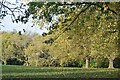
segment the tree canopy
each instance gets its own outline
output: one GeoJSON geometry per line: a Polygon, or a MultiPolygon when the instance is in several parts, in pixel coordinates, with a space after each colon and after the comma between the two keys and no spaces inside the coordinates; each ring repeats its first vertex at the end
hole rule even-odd
{"type": "MultiPolygon", "coordinates": [[[[120,29],[119,24],[120,20],[120,11],[119,6],[120,8],[120,2],[29,2],[28,5],[28,9],[25,10],[25,14],[21,16],[20,14],[15,20],[16,22],[20,21],[24,22],[24,20],[28,20],[29,16],[32,15],[33,23],[34,25],[38,25],[41,27],[45,27],[45,25],[47,25],[51,24],[50,26],[46,27],[48,29],[48,33],[44,33],[40,38],[35,38],[35,40],[31,42],[27,49],[25,49],[25,52],[26,56],[30,56],[32,58],[31,59],[28,57],[29,63],[31,64],[40,62],[38,60],[36,61],[36,58],[41,58],[40,55],[46,55],[48,56],[42,58],[45,64],[43,65],[50,65],[50,61],[52,60],[56,62],[58,61],[60,66],[66,66],[75,64],[80,65],[85,61],[86,61],[86,65],[82,65],[87,67],[88,68],[90,66],[91,60],[95,59],[96,58],[98,59],[102,57],[103,58],[108,59],[109,63],[109,68],[113,68],[113,62],[116,58],[120,58],[120,51],[119,53],[120,47],[120,29]],[[36,53],[39,53],[39,57],[36,57],[36,53]],[[55,21],[55,16],[57,16],[57,18],[55,21]],[[49,60],[45,59],[49,57],[49,60]],[[33,61],[35,58],[35,62],[33,61]],[[82,63],[81,64],[78,64],[78,63],[82,63]]],[[[3,3],[1,3],[4,7],[5,7],[3,3]]],[[[23,42],[19,44],[20,46],[23,42]]],[[[12,16],[14,16],[13,13],[12,16]]]]}

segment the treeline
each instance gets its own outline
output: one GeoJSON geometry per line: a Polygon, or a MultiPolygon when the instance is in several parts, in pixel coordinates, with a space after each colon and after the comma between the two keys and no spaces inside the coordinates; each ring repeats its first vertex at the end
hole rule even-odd
{"type": "MultiPolygon", "coordinates": [[[[2,39],[2,52],[1,61],[5,64],[15,64],[31,66],[51,66],[80,67],[96,67],[94,68],[103,67],[113,68],[116,67],[120,67],[119,62],[120,64],[120,26],[119,28],[120,22],[120,11],[119,6],[120,8],[120,2],[88,2],[90,3],[82,2],[30,2],[28,4],[29,8],[26,10],[24,15],[18,15],[18,18],[14,20],[16,23],[20,22],[25,23],[28,21],[30,16],[32,15],[33,23],[35,25],[30,27],[38,26],[41,28],[46,28],[48,31],[48,33],[44,33],[42,36],[36,35],[38,34],[30,35],[21,35],[21,33],[4,33],[6,32],[1,33],[2,39]],[[56,20],[55,18],[56,15],[56,20]]],[[[3,13],[3,19],[7,14],[8,16],[7,11],[2,11],[3,13]]],[[[7,8],[9,7],[4,6],[4,2],[3,5],[6,9],[7,8]]]]}
{"type": "MultiPolygon", "coordinates": [[[[0,57],[0,59],[3,65],[15,65],[34,66],[53,66],[72,67],[84,67],[89,68],[87,67],[98,68],[108,68],[106,67],[113,68],[109,66],[113,63],[113,67],[120,68],[120,64],[119,66],[120,60],[120,56],[118,55],[113,59],[113,57],[115,57],[110,55],[115,55],[119,53],[117,52],[115,52],[115,47],[114,49],[108,48],[111,49],[110,52],[109,52],[107,48],[110,47],[114,48],[113,47],[106,43],[109,46],[103,47],[101,52],[97,44],[99,43],[94,43],[94,47],[89,48],[88,52],[87,49],[86,51],[87,46],[80,46],[86,43],[82,43],[78,44],[78,42],[74,42],[69,36],[69,38],[64,36],[65,37],[63,37],[57,41],[52,40],[51,36],[52,38],[55,35],[41,36],[37,34],[29,35],[20,35],[17,33],[10,32],[12,33],[10,33],[6,32],[2,32],[0,33],[0,37],[2,40],[2,54],[0,57]],[[111,59],[107,58],[106,55],[112,58],[113,61],[111,61],[111,59]],[[50,43],[53,41],[54,41],[54,43],[50,43]],[[104,54],[99,54],[102,53],[104,54]]],[[[89,42],[88,43],[89,45],[89,42]]]]}

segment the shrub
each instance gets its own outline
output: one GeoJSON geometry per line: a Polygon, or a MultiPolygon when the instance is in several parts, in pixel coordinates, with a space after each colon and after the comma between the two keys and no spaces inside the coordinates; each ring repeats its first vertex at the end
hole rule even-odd
{"type": "Polygon", "coordinates": [[[53,66],[56,67],[60,66],[59,60],[57,59],[52,58],[48,58],[49,64],[49,66],[53,66]]]}
{"type": "Polygon", "coordinates": [[[6,60],[6,64],[9,65],[23,65],[24,63],[24,61],[21,61],[16,58],[10,58],[6,60]]]}
{"type": "Polygon", "coordinates": [[[102,58],[97,58],[95,61],[96,67],[99,68],[108,68],[109,62],[107,58],[100,57],[102,58]]]}
{"type": "Polygon", "coordinates": [[[73,58],[68,57],[66,58],[65,58],[60,61],[60,65],[64,67],[82,67],[82,65],[80,61],[80,60],[73,58]]]}
{"type": "Polygon", "coordinates": [[[115,58],[114,61],[114,67],[116,68],[120,68],[120,58],[115,58]]]}

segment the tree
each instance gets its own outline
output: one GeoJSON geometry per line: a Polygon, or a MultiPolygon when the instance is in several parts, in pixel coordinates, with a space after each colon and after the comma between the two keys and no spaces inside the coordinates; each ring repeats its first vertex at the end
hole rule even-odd
{"type": "Polygon", "coordinates": [[[47,66],[48,65],[48,61],[47,60],[49,56],[50,56],[48,50],[49,52],[49,46],[47,44],[43,43],[43,38],[41,36],[37,35],[33,35],[32,41],[30,42],[29,46],[25,49],[23,50],[25,50],[25,54],[28,59],[26,65],[30,65],[43,66],[47,66]]]}
{"type": "MultiPolygon", "coordinates": [[[[79,34],[83,37],[81,39],[80,37],[80,42],[78,38],[75,40],[76,42],[79,41],[78,45],[79,44],[82,44],[84,55],[86,55],[86,61],[88,65],[88,56],[92,55],[91,54],[91,52],[92,46],[91,48],[92,42],[92,41],[94,42],[99,39],[94,39],[93,38],[92,36],[96,37],[97,38],[97,36],[101,36],[101,35],[105,33],[105,35],[107,30],[106,23],[108,27],[108,25],[103,17],[107,19],[105,20],[109,19],[116,18],[118,15],[117,11],[113,8],[111,8],[111,5],[115,4],[119,5],[116,3],[96,3],[98,2],[90,3],[86,3],[74,2],[70,3],[66,2],[61,3],[59,2],[55,3],[53,2],[51,3],[49,2],[45,4],[43,3],[36,3],[33,2],[29,3],[29,9],[33,9],[35,7],[31,7],[31,5],[37,6],[39,8],[37,13],[37,10],[34,11],[40,16],[37,17],[35,13],[35,15],[38,20],[41,19],[45,20],[46,23],[46,21],[50,22],[53,20],[49,17],[54,14],[58,15],[59,14],[66,15],[64,16],[60,16],[60,19],[57,26],[53,26],[52,31],[57,31],[53,34],[57,35],[54,39],[53,37],[54,42],[60,38],[61,36],[64,40],[63,34],[64,35],[68,33],[67,31],[68,31],[72,34],[75,34],[75,37],[78,37],[77,34],[79,34]],[[79,29],[73,27],[76,27],[76,23],[78,27],[79,22],[81,22],[81,25],[79,29]],[[74,30],[77,32],[77,30],[81,31],[81,34],[80,32],[76,33],[71,31],[74,30]],[[77,19],[79,20],[81,20],[77,23],[77,19]],[[79,19],[83,16],[85,16],[81,19],[79,19]],[[94,36],[94,34],[99,34],[96,36],[96,35],[94,36]],[[102,26],[101,23],[101,22],[103,22],[102,26]],[[85,33],[83,32],[84,30],[85,32],[85,33]],[[90,20],[92,21],[87,21],[90,20]],[[43,6],[44,4],[44,8],[43,6]],[[54,11],[53,9],[54,7],[54,11]],[[93,16],[92,14],[93,12],[93,16]],[[72,19],[71,17],[72,15],[72,19]],[[80,18],[79,17],[80,15],[80,18]],[[49,19],[51,20],[48,20],[49,19]],[[103,27],[104,26],[106,27],[103,27]],[[85,28],[82,28],[83,27],[85,28]],[[102,28],[99,28],[100,27],[102,28]],[[54,30],[55,29],[57,30],[54,30]]],[[[113,30],[113,32],[117,30],[117,28],[115,27],[109,27],[110,31],[113,30]]],[[[106,44],[106,47],[102,48],[103,52],[107,52],[104,50],[107,50],[107,46],[111,46],[108,44],[106,44]]],[[[102,41],[98,41],[104,43],[104,39],[102,35],[102,39],[100,38],[102,41]]],[[[97,49],[97,43],[95,44],[96,46],[92,48],[97,49]]],[[[111,40],[112,42],[116,44],[116,41],[112,40],[111,40]]],[[[106,53],[105,55],[110,55],[110,53],[106,53]]],[[[115,19],[114,23],[118,22],[115,19]]],[[[108,36],[106,39],[110,39],[108,36]]],[[[117,55],[117,53],[112,53],[115,54],[117,55]]],[[[117,34],[114,35],[117,36],[117,34]]],[[[108,31],[107,33],[109,34],[108,31]]],[[[67,47],[66,50],[67,52],[67,47]]],[[[86,67],[88,67],[87,65],[86,67]]],[[[66,37],[67,39],[67,36],[66,37]]]]}
{"type": "Polygon", "coordinates": [[[118,46],[118,38],[119,40],[118,35],[118,30],[117,23],[118,19],[116,17],[118,16],[111,13],[108,14],[106,16],[106,14],[101,16],[101,18],[99,26],[98,33],[94,34],[93,38],[95,38],[93,41],[92,47],[93,46],[94,48],[92,50],[92,54],[93,56],[95,52],[96,54],[97,55],[104,56],[104,57],[109,59],[109,68],[113,68],[113,62],[115,58],[119,56],[118,48],[117,44],[118,46]],[[97,36],[96,38],[94,37],[97,36]],[[109,18],[110,17],[112,18],[109,18]],[[99,53],[100,52],[102,53],[99,53]]]}
{"type": "Polygon", "coordinates": [[[18,33],[8,33],[4,32],[0,35],[2,35],[2,62],[3,60],[4,64],[7,64],[6,61],[10,62],[8,61],[14,58],[15,59],[16,59],[21,62],[22,65],[25,61],[25,58],[24,49],[27,48],[27,44],[28,45],[30,40],[27,36],[23,35],[19,35],[18,33]]]}
{"type": "MultiPolygon", "coordinates": [[[[119,1],[118,3],[102,2],[104,3],[94,2],[88,2],[90,3],[84,2],[30,2],[28,5],[29,7],[27,11],[31,14],[33,15],[33,19],[36,24],[42,27],[46,24],[51,24],[50,28],[49,26],[48,28],[49,32],[43,37],[49,39],[44,41],[44,43],[45,43],[50,46],[51,46],[50,49],[51,54],[56,58],[60,58],[68,56],[69,58],[72,54],[72,53],[85,59],[86,59],[86,68],[88,68],[90,60],[89,58],[97,56],[98,57],[103,56],[109,59],[110,66],[108,67],[112,68],[113,60],[117,57],[119,57],[119,51],[118,53],[119,43],[119,35],[118,35],[120,31],[119,30],[119,11],[118,6],[119,8],[119,1]],[[54,16],[58,16],[58,21],[56,21],[54,22],[53,18],[54,16]],[[54,49],[58,49],[59,50],[54,50],[54,49]],[[118,43],[118,47],[117,45],[118,43]]],[[[28,18],[30,15],[27,16],[27,17],[28,18]]]]}
{"type": "Polygon", "coordinates": [[[2,61],[1,59],[2,63],[6,64],[6,62],[7,58],[11,56],[12,55],[8,52],[7,48],[8,49],[10,45],[10,40],[9,42],[10,36],[10,34],[5,33],[1,33],[0,37],[1,35],[2,37],[2,56],[1,57],[2,61]]]}

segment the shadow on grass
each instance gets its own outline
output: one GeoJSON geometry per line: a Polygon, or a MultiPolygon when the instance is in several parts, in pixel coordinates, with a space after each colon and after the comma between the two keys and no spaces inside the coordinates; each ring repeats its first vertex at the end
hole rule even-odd
{"type": "Polygon", "coordinates": [[[120,80],[119,78],[4,78],[1,80],[120,80]]]}

